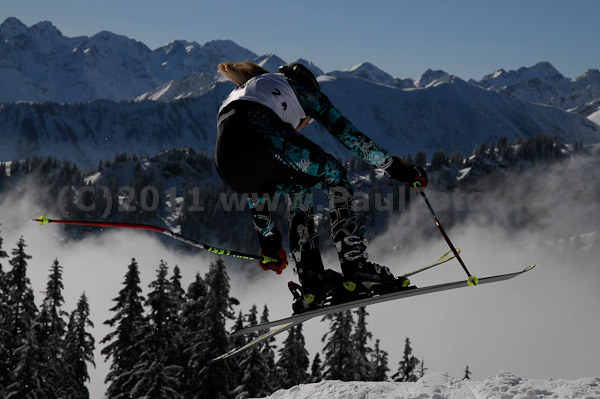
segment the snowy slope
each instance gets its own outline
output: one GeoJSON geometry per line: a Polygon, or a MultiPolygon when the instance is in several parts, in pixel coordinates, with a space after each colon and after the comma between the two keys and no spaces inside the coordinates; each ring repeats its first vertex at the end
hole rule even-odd
{"type": "Polygon", "coordinates": [[[600,107],[598,110],[588,116],[588,119],[597,124],[600,125],[600,107]]]}
{"type": "MultiPolygon", "coordinates": [[[[518,136],[555,135],[564,143],[582,140],[586,143],[600,142],[600,128],[586,118],[551,107],[528,104],[497,93],[473,86],[456,77],[449,77],[436,81],[425,88],[408,90],[383,85],[359,78],[338,78],[322,75],[319,79],[323,90],[337,107],[360,129],[391,153],[405,155],[423,150],[430,154],[439,149],[468,153],[478,144],[495,140],[504,136],[510,141],[518,136]]],[[[221,102],[233,87],[231,82],[215,81],[204,75],[199,75],[198,80],[207,79],[210,83],[199,91],[195,89],[191,98],[172,102],[141,101],[135,102],[96,101],[82,104],[7,104],[0,107],[0,160],[39,156],[54,156],[73,160],[82,165],[91,166],[103,159],[112,159],[118,153],[152,155],[169,148],[187,146],[212,155],[216,138],[216,115],[221,102]]],[[[302,132],[329,151],[344,158],[350,157],[350,153],[322,128],[315,124],[302,132]]],[[[172,95],[173,86],[167,85],[158,94],[172,95]]],[[[174,92],[189,93],[180,86],[174,92]]],[[[196,80],[191,80],[190,91],[196,80]]]]}
{"type": "Polygon", "coordinates": [[[215,75],[203,73],[186,75],[183,79],[171,81],[139,96],[134,101],[152,100],[153,101],[173,101],[191,97],[196,97],[207,93],[215,89],[217,82],[224,81],[215,75]]]}
{"type": "Polygon", "coordinates": [[[591,101],[572,109],[567,111],[575,113],[586,117],[593,122],[600,125],[600,97],[598,99],[591,101]]]}
{"type": "Polygon", "coordinates": [[[577,137],[587,142],[596,142],[600,137],[600,129],[585,118],[561,111],[555,108],[524,103],[491,91],[484,90],[455,77],[450,76],[439,80],[422,89],[405,90],[376,84],[361,79],[339,78],[321,78],[321,85],[328,96],[353,123],[389,151],[400,154],[415,153],[421,149],[430,153],[438,149],[445,149],[449,152],[456,151],[470,152],[476,144],[495,140],[505,135],[510,141],[517,136],[531,136],[541,133],[559,136],[566,144],[577,137]]]}
{"type": "Polygon", "coordinates": [[[565,399],[595,399],[600,398],[600,377],[592,378],[583,378],[576,380],[527,380],[508,372],[500,372],[495,376],[489,377],[482,381],[458,380],[444,373],[436,373],[427,375],[414,383],[372,382],[353,382],[325,381],[315,384],[310,384],[295,386],[288,390],[279,390],[267,398],[274,399],[318,399],[325,398],[348,399],[364,399],[368,398],[387,399],[424,399],[428,398],[435,399],[527,399],[542,398],[565,399]]]}
{"type": "Polygon", "coordinates": [[[54,103],[36,104],[19,103],[0,106],[0,160],[10,160],[38,156],[50,156],[73,161],[84,167],[94,166],[101,160],[112,159],[118,154],[125,153],[143,155],[153,155],[170,148],[189,146],[209,155],[213,153],[216,130],[216,115],[220,102],[232,88],[231,83],[216,83],[210,95],[169,103],[146,101],[121,103],[108,101],[97,101],[81,104],[58,104],[54,103]]]}

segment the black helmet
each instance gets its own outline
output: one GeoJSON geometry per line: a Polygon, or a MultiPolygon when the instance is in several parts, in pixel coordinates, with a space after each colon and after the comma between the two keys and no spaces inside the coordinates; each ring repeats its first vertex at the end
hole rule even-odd
{"type": "Polygon", "coordinates": [[[320,87],[316,78],[310,70],[305,66],[299,63],[289,63],[279,67],[279,72],[283,73],[288,79],[296,81],[298,83],[316,90],[320,90],[320,87]]]}

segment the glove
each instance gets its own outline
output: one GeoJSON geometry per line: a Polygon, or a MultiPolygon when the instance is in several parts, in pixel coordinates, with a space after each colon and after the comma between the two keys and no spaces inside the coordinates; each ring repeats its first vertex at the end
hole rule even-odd
{"type": "Polygon", "coordinates": [[[260,267],[264,270],[273,270],[278,274],[282,274],[283,270],[287,267],[287,256],[286,252],[282,247],[274,253],[269,253],[262,250],[261,251],[259,263],[260,267]]]}
{"type": "Polygon", "coordinates": [[[399,181],[412,188],[425,189],[428,185],[428,180],[426,172],[422,167],[408,164],[398,157],[394,155],[393,161],[385,170],[385,175],[389,178],[399,181]]]}
{"type": "Polygon", "coordinates": [[[274,229],[265,235],[258,233],[259,242],[261,246],[261,250],[259,262],[259,266],[264,270],[272,270],[279,274],[286,268],[288,263],[286,251],[282,248],[281,241],[281,235],[277,229],[274,229]]]}

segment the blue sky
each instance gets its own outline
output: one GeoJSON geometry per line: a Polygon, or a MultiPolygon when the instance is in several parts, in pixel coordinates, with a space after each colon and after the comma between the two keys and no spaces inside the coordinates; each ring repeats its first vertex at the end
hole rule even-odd
{"type": "Polygon", "coordinates": [[[229,0],[222,1],[204,0],[105,0],[101,1],[67,0],[1,0],[0,20],[13,15],[29,26],[42,20],[52,21],[65,36],[90,35],[106,30],[136,39],[155,49],[175,39],[184,39],[202,44],[212,39],[230,39],[258,54],[275,53],[288,62],[301,57],[312,61],[326,72],[349,67],[368,60],[395,77],[417,77],[427,69],[441,69],[464,78],[478,79],[500,68],[509,69],[533,65],[540,61],[549,61],[565,76],[573,78],[591,68],[600,68],[599,38],[600,34],[600,1],[592,0],[557,1],[553,0],[506,0],[498,1],[476,0],[453,1],[449,0],[370,0],[319,0],[287,1],[255,0],[251,1],[229,0]]]}

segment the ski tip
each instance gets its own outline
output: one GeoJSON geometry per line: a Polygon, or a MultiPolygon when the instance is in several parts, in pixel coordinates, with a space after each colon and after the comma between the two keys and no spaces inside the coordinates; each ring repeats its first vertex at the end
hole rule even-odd
{"type": "Polygon", "coordinates": [[[523,272],[527,272],[527,271],[531,270],[536,267],[536,264],[532,264],[523,269],[523,272]]]}
{"type": "Polygon", "coordinates": [[[38,218],[37,219],[33,219],[33,221],[37,222],[41,225],[42,225],[50,223],[50,220],[42,215],[38,218]]]}
{"type": "MultiPolygon", "coordinates": [[[[446,251],[438,260],[437,262],[444,262],[449,260],[455,258],[456,255],[454,253],[452,249],[446,251]]],[[[460,248],[455,248],[457,254],[460,254],[461,251],[460,248]]]]}

